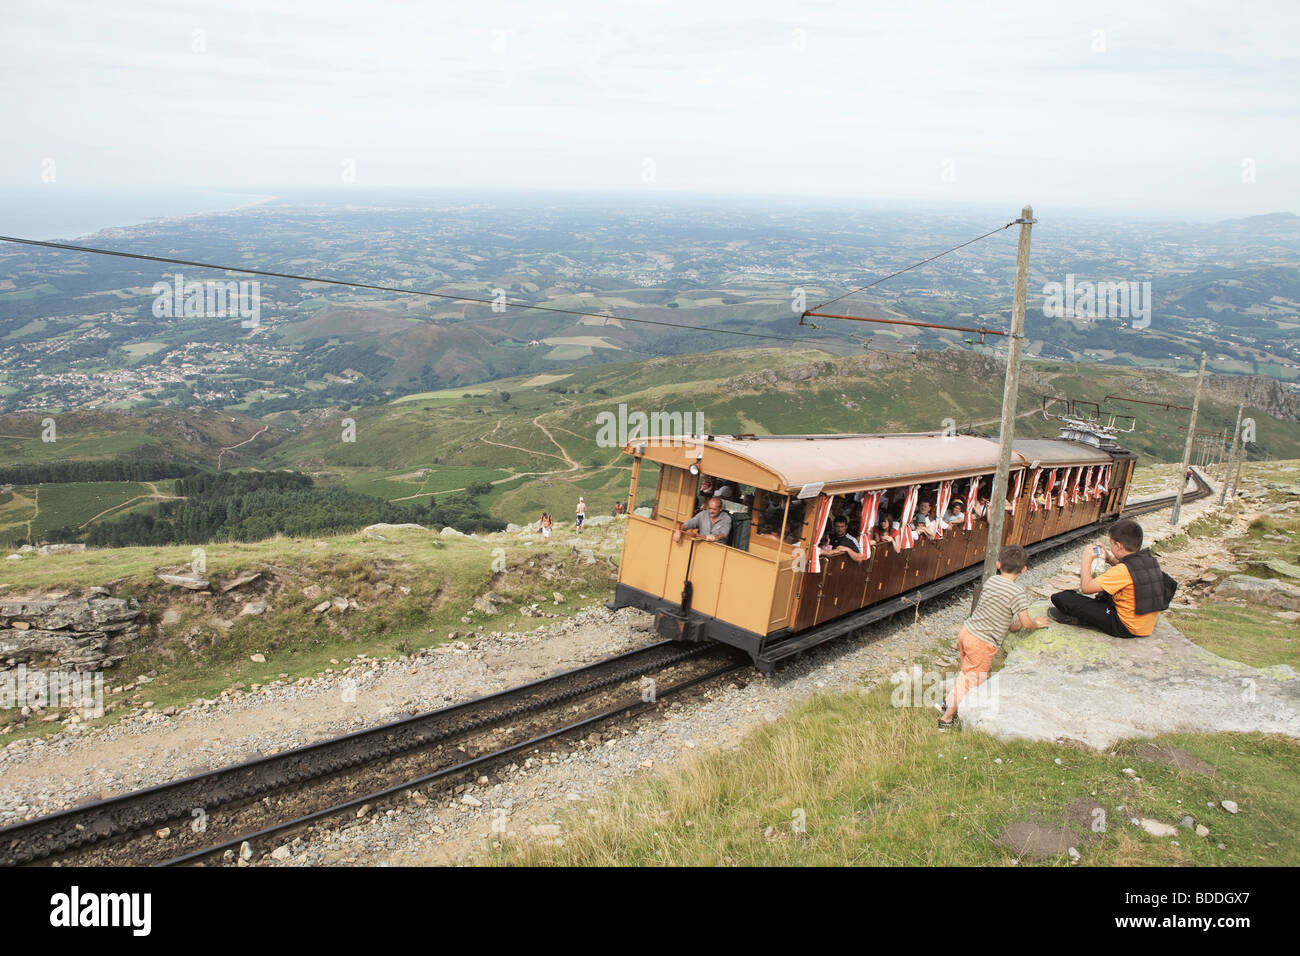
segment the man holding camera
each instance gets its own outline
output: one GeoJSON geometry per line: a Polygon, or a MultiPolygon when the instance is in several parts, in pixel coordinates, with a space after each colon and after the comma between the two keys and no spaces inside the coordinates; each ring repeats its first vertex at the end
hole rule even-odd
{"type": "Polygon", "coordinates": [[[1177,583],[1160,569],[1157,559],[1146,549],[1142,549],[1143,530],[1135,520],[1124,519],[1114,523],[1109,532],[1111,547],[1089,546],[1083,550],[1080,573],[1080,592],[1062,591],[1052,595],[1049,617],[1061,623],[1082,624],[1117,638],[1145,637],[1153,633],[1159,612],[1167,608],[1177,588],[1177,583]],[[1110,567],[1099,576],[1093,577],[1092,564],[1095,557],[1103,557],[1110,567]]]}

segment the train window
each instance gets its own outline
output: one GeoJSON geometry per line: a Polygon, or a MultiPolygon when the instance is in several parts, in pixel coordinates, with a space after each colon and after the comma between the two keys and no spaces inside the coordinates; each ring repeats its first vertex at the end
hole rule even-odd
{"type": "Polygon", "coordinates": [[[795,544],[800,540],[804,517],[804,503],[800,501],[786,513],[789,502],[788,496],[760,489],[755,489],[750,500],[749,514],[754,536],[763,536],[771,546],[777,544],[781,533],[783,521],[785,525],[784,543],[795,544]]]}

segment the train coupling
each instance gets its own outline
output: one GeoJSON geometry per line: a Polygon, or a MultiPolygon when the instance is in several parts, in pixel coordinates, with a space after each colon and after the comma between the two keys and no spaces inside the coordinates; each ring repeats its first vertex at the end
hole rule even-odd
{"type": "Polygon", "coordinates": [[[661,609],[655,612],[655,629],[657,634],[665,639],[681,642],[696,642],[704,640],[702,622],[698,620],[693,620],[688,616],[675,612],[661,609]]]}

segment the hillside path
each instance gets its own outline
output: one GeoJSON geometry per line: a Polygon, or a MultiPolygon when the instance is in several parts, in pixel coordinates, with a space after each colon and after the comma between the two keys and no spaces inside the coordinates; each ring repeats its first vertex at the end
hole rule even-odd
{"type": "Polygon", "coordinates": [[[225,451],[235,449],[251,442],[263,433],[269,430],[270,425],[266,425],[251,437],[233,446],[224,447],[220,449],[217,461],[217,469],[219,472],[221,465],[221,459],[225,451]]]}

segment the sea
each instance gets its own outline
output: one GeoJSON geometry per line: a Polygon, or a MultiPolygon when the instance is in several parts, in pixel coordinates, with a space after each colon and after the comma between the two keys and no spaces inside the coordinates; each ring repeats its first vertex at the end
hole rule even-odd
{"type": "Polygon", "coordinates": [[[272,195],[210,190],[96,190],[71,188],[52,184],[42,188],[0,189],[0,235],[41,240],[73,240],[89,236],[105,228],[134,226],[149,220],[231,210],[273,199],[272,195]]]}

